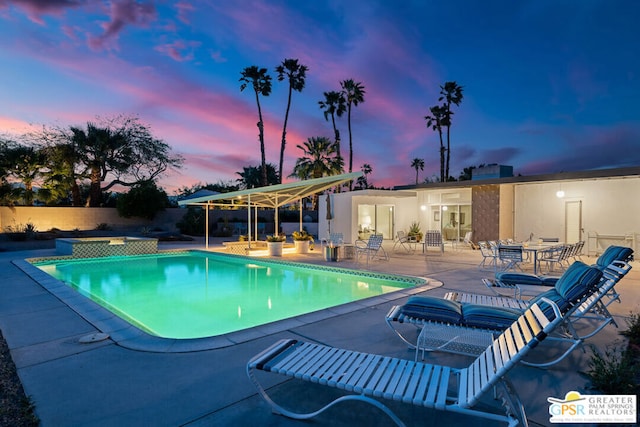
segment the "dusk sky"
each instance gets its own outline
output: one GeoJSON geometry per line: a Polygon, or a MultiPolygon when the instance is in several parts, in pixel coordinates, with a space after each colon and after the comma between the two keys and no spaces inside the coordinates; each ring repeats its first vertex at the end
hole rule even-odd
{"type": "MultiPolygon", "coordinates": [[[[295,58],[308,67],[305,90],[294,93],[288,127],[285,171],[288,176],[301,152],[296,145],[313,136],[334,136],[318,105],[325,91],[340,90],[339,82],[351,78],[365,86],[365,101],[352,111],[354,171],[367,162],[374,169],[369,181],[380,187],[415,183],[415,170],[410,167],[413,157],[426,160],[419,179],[439,175],[438,134],[427,128],[424,117],[438,101],[440,85],[452,80],[464,87],[464,98],[452,121],[451,175],[457,177],[464,167],[487,163],[510,164],[519,175],[640,165],[640,2],[636,0],[546,0],[450,1],[332,0],[328,1],[206,0],[0,0],[0,134],[22,134],[33,127],[83,125],[99,116],[136,115],[161,139],[186,158],[184,168],[159,182],[171,195],[181,186],[235,180],[244,166],[260,164],[255,96],[251,89],[240,92],[240,72],[249,65],[268,68],[273,79],[272,95],[262,99],[268,162],[277,166],[288,88],[287,82],[278,82],[274,68],[286,58],[295,58]]],[[[348,159],[347,121],[345,116],[337,122],[343,138],[343,155],[348,159]]]]}

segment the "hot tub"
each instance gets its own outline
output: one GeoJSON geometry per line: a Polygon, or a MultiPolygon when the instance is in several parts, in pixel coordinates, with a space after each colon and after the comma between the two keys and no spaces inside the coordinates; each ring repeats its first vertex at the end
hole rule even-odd
{"type": "Polygon", "coordinates": [[[70,256],[74,258],[89,258],[148,254],[157,253],[157,247],[158,239],[154,238],[136,237],[129,237],[123,236],[121,237],[72,238],[62,238],[56,239],[56,252],[60,255],[70,256]]]}

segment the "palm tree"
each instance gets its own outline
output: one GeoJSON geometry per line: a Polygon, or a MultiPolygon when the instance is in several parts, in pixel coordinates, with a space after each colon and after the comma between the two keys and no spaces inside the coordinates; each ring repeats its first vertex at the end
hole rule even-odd
{"type": "Polygon", "coordinates": [[[284,122],[282,135],[278,175],[279,179],[279,183],[282,183],[284,154],[286,142],[286,130],[290,108],[293,89],[301,93],[305,86],[306,71],[309,69],[305,65],[299,64],[297,59],[285,59],[276,69],[278,81],[282,81],[287,77],[289,84],[289,88],[287,105],[284,122]]]}
{"type": "Polygon", "coordinates": [[[264,127],[260,103],[259,99],[259,95],[265,96],[269,96],[272,89],[271,76],[267,74],[267,68],[259,68],[256,66],[248,66],[241,73],[241,77],[239,81],[242,82],[240,89],[242,92],[250,83],[254,90],[258,109],[259,119],[257,126],[259,130],[259,137],[261,152],[261,169],[262,175],[261,182],[262,186],[267,186],[267,174],[265,148],[264,137],[264,127]]]}
{"type": "Polygon", "coordinates": [[[352,106],[358,106],[358,104],[364,102],[364,96],[365,92],[364,87],[361,82],[356,82],[352,79],[341,81],[341,86],[345,97],[347,106],[349,141],[350,152],[349,157],[349,173],[352,173],[353,152],[351,122],[351,116],[352,106]]]}
{"type": "Polygon", "coordinates": [[[336,125],[335,117],[341,117],[346,111],[346,101],[342,92],[332,91],[328,92],[324,92],[325,101],[319,101],[320,108],[324,110],[324,116],[326,121],[331,117],[332,124],[334,132],[337,155],[342,160],[341,149],[341,140],[339,131],[336,125]]]}
{"type": "Polygon", "coordinates": [[[439,102],[444,102],[443,106],[444,110],[445,123],[447,130],[447,147],[446,166],[445,175],[449,180],[450,146],[450,134],[451,120],[453,113],[450,108],[452,104],[459,106],[463,98],[463,87],[458,85],[455,81],[445,82],[445,84],[439,88],[441,88],[439,102]]]}
{"type": "MultiPolygon", "coordinates": [[[[337,156],[337,145],[326,137],[312,137],[296,147],[303,151],[303,156],[297,159],[293,172],[290,176],[302,179],[317,178],[340,174],[343,167],[343,160],[337,156]]],[[[318,197],[316,193],[313,198],[313,210],[317,208],[318,197]]]]}
{"type": "Polygon", "coordinates": [[[436,105],[437,106],[430,107],[431,116],[428,115],[424,117],[427,122],[427,127],[435,131],[438,131],[440,143],[440,178],[441,182],[445,181],[445,149],[443,141],[442,130],[445,120],[444,111],[444,107],[436,105]]]}
{"type": "Polygon", "coordinates": [[[12,192],[14,199],[22,199],[23,203],[28,206],[33,204],[35,193],[33,186],[34,182],[42,176],[43,169],[45,165],[45,156],[43,150],[29,146],[17,145],[7,149],[4,154],[4,160],[7,166],[7,173],[21,183],[25,187],[14,187],[12,192]]]}
{"type": "Polygon", "coordinates": [[[418,171],[420,170],[424,170],[424,166],[425,164],[424,159],[416,158],[415,157],[412,161],[411,166],[413,168],[416,170],[416,186],[418,183],[418,171]]]}
{"type": "MultiPolygon", "coordinates": [[[[236,180],[242,188],[247,189],[255,188],[261,186],[261,178],[262,174],[261,170],[261,166],[244,166],[242,172],[237,172],[235,173],[241,177],[236,180]]],[[[270,163],[266,164],[267,169],[268,185],[278,184],[278,177],[275,166],[270,163]]]]}
{"type": "Polygon", "coordinates": [[[360,177],[356,180],[356,188],[359,189],[366,189],[370,188],[370,186],[368,182],[368,177],[372,172],[372,167],[368,164],[366,163],[361,166],[361,171],[362,171],[364,175],[360,177]]]}

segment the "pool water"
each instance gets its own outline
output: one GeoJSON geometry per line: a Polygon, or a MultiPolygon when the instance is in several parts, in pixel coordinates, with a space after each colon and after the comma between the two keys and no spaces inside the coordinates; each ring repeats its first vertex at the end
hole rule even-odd
{"type": "Polygon", "coordinates": [[[181,253],[36,262],[35,266],[72,287],[81,293],[148,333],[165,338],[196,338],[220,335],[375,296],[422,284],[426,280],[412,277],[379,274],[304,264],[268,261],[195,251],[181,253]]]}

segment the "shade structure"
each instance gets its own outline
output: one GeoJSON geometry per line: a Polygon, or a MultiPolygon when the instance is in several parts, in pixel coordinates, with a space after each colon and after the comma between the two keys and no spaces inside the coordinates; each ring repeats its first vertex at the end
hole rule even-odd
{"type": "MultiPolygon", "coordinates": [[[[195,205],[207,208],[217,206],[243,206],[254,207],[272,208],[276,209],[281,206],[296,202],[304,198],[321,192],[334,186],[357,179],[363,176],[363,171],[349,173],[281,184],[206,196],[179,201],[179,206],[195,205]]],[[[277,218],[274,230],[278,230],[277,218]]]]}

